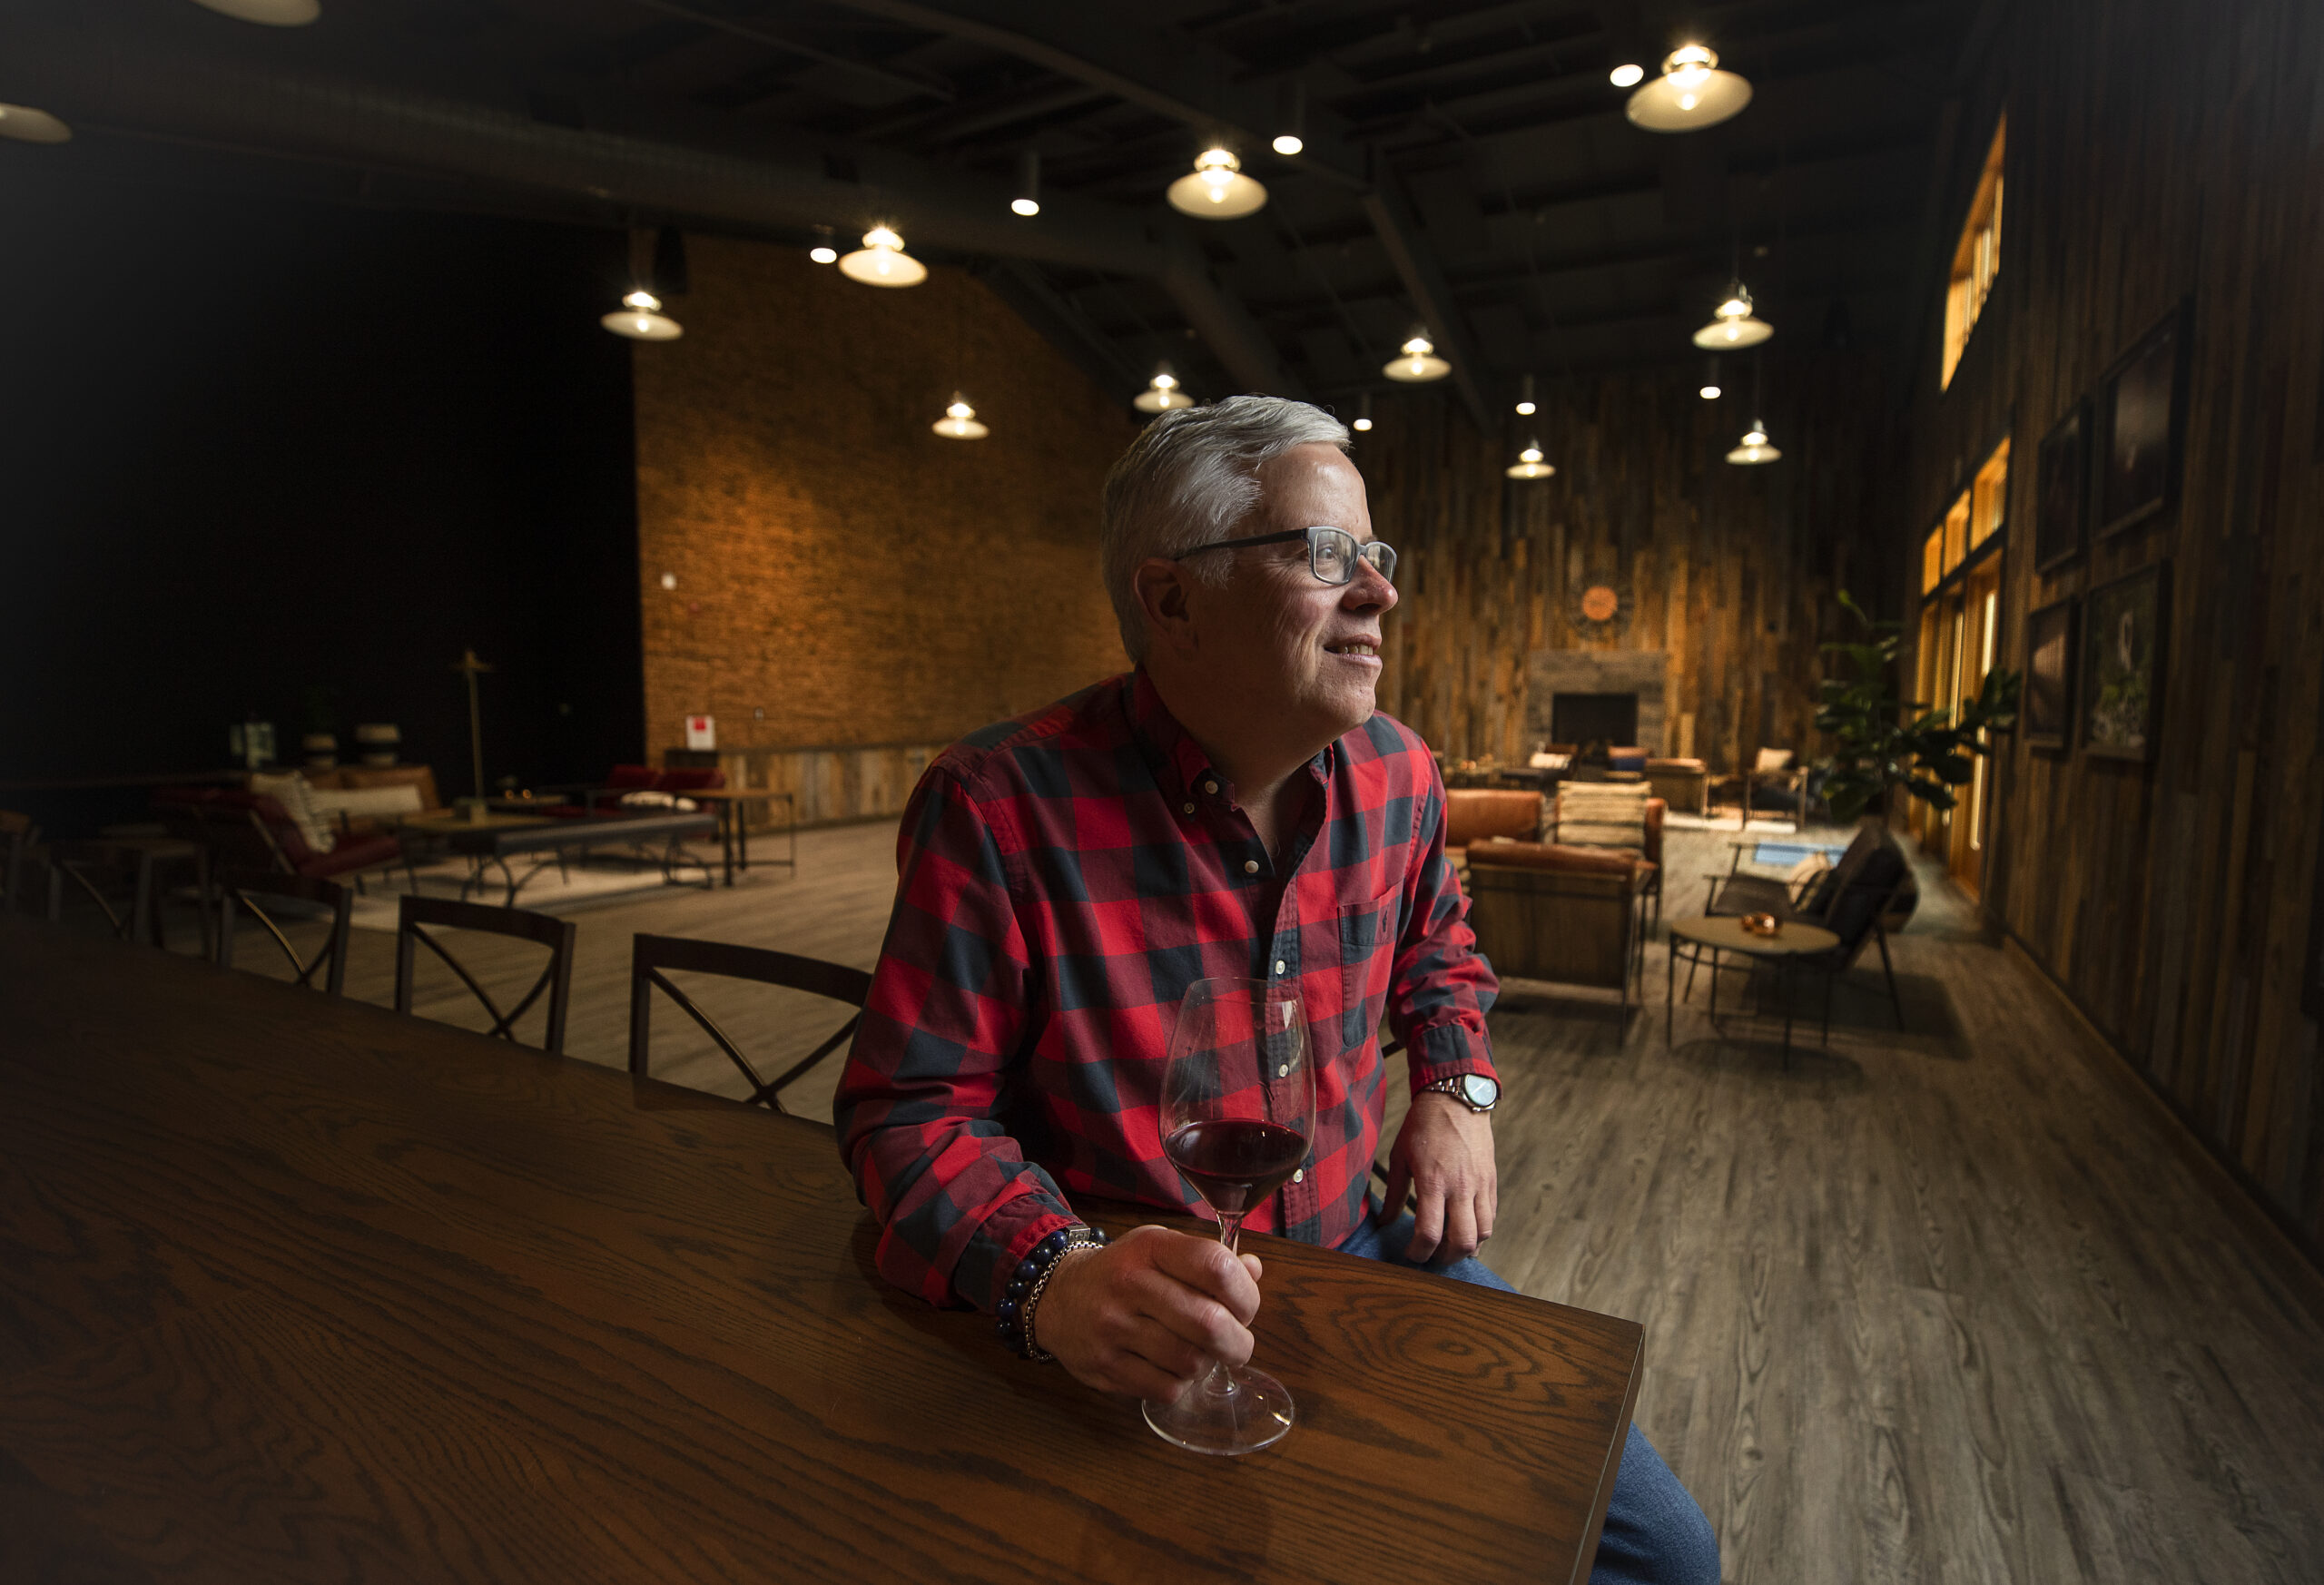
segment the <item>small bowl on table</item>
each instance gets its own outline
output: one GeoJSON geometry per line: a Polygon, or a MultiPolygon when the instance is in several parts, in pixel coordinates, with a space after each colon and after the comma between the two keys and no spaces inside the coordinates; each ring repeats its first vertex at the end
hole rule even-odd
{"type": "Polygon", "coordinates": [[[1742,916],[1739,922],[1745,932],[1753,935],[1771,938],[1778,934],[1782,928],[1782,920],[1770,912],[1756,912],[1742,916]]]}

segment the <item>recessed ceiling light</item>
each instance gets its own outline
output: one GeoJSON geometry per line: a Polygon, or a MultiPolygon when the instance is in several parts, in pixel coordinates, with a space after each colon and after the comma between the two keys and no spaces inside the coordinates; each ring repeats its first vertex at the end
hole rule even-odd
{"type": "Polygon", "coordinates": [[[54,144],[69,142],[73,134],[66,123],[50,113],[32,107],[10,103],[0,103],[0,136],[22,142],[54,144]]]}
{"type": "Polygon", "coordinates": [[[271,26],[302,26],[313,23],[320,15],[320,0],[193,0],[196,4],[219,14],[246,22],[271,26]]]}

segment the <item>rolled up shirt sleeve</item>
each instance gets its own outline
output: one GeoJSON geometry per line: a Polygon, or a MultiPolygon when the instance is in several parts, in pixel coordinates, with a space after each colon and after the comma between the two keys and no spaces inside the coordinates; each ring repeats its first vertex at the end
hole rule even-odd
{"type": "Polygon", "coordinates": [[[1407,869],[1404,904],[1387,1007],[1390,1028],[1405,1043],[1411,1086],[1414,1093],[1433,1083],[1462,1074],[1477,1073],[1497,1079],[1485,1019],[1498,994],[1498,980],[1489,962],[1479,952],[1468,920],[1469,904],[1445,851],[1446,802],[1441,780],[1433,775],[1413,830],[1413,852],[1407,869]]]}
{"type": "Polygon", "coordinates": [[[899,841],[899,890],[891,925],[833,1108],[842,1148],[862,1199],[881,1226],[876,1262],[887,1280],[935,1304],[994,1308],[1015,1263],[1049,1231],[1077,1221],[1048,1172],[1027,1160],[1001,1118],[1010,1068],[1035,1032],[1029,1029],[1030,960],[1010,883],[1010,847],[952,770],[940,763],[924,776],[907,808],[899,841]]]}

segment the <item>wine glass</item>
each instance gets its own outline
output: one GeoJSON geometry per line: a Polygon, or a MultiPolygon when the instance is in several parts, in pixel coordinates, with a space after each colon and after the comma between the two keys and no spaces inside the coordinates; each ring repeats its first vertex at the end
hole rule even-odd
{"type": "MultiPolygon", "coordinates": [[[[1302,1004],[1292,987],[1258,980],[1213,978],[1190,985],[1181,1004],[1170,1045],[1160,1108],[1164,1153],[1219,1217],[1221,1244],[1233,1254],[1243,1218],[1289,1179],[1307,1157],[1313,1137],[1315,1093],[1302,1004]]],[[[1289,1432],[1295,1411],[1288,1390],[1264,1372],[1216,1362],[1172,1402],[1144,1402],[1146,1422],[1164,1439],[1192,1452],[1239,1455],[1271,1445],[1289,1432]]]]}

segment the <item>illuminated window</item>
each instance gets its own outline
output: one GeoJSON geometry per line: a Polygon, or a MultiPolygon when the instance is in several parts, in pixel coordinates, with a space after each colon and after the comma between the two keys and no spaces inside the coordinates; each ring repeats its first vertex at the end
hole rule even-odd
{"type": "Polygon", "coordinates": [[[2010,444],[2005,438],[1978,471],[1972,487],[1969,544],[1972,550],[1982,545],[2004,525],[2010,444]]]}
{"type": "Polygon", "coordinates": [[[2005,438],[1979,468],[1971,484],[1953,503],[1943,520],[1930,530],[1924,543],[1922,560],[1922,593],[1931,593],[1961,566],[1966,557],[2003,530],[2005,521],[2010,441],[2005,438]]]}
{"type": "Polygon", "coordinates": [[[1947,291],[1941,387],[1948,387],[1971,332],[1990,293],[1998,269],[2003,207],[2003,172],[2006,120],[1997,126],[1955,251],[1947,291]]]}
{"type": "Polygon", "coordinates": [[[1941,525],[1931,531],[1925,542],[1923,559],[1923,594],[1934,591],[1942,580],[1945,570],[1943,556],[1945,531],[1941,525]]]}

